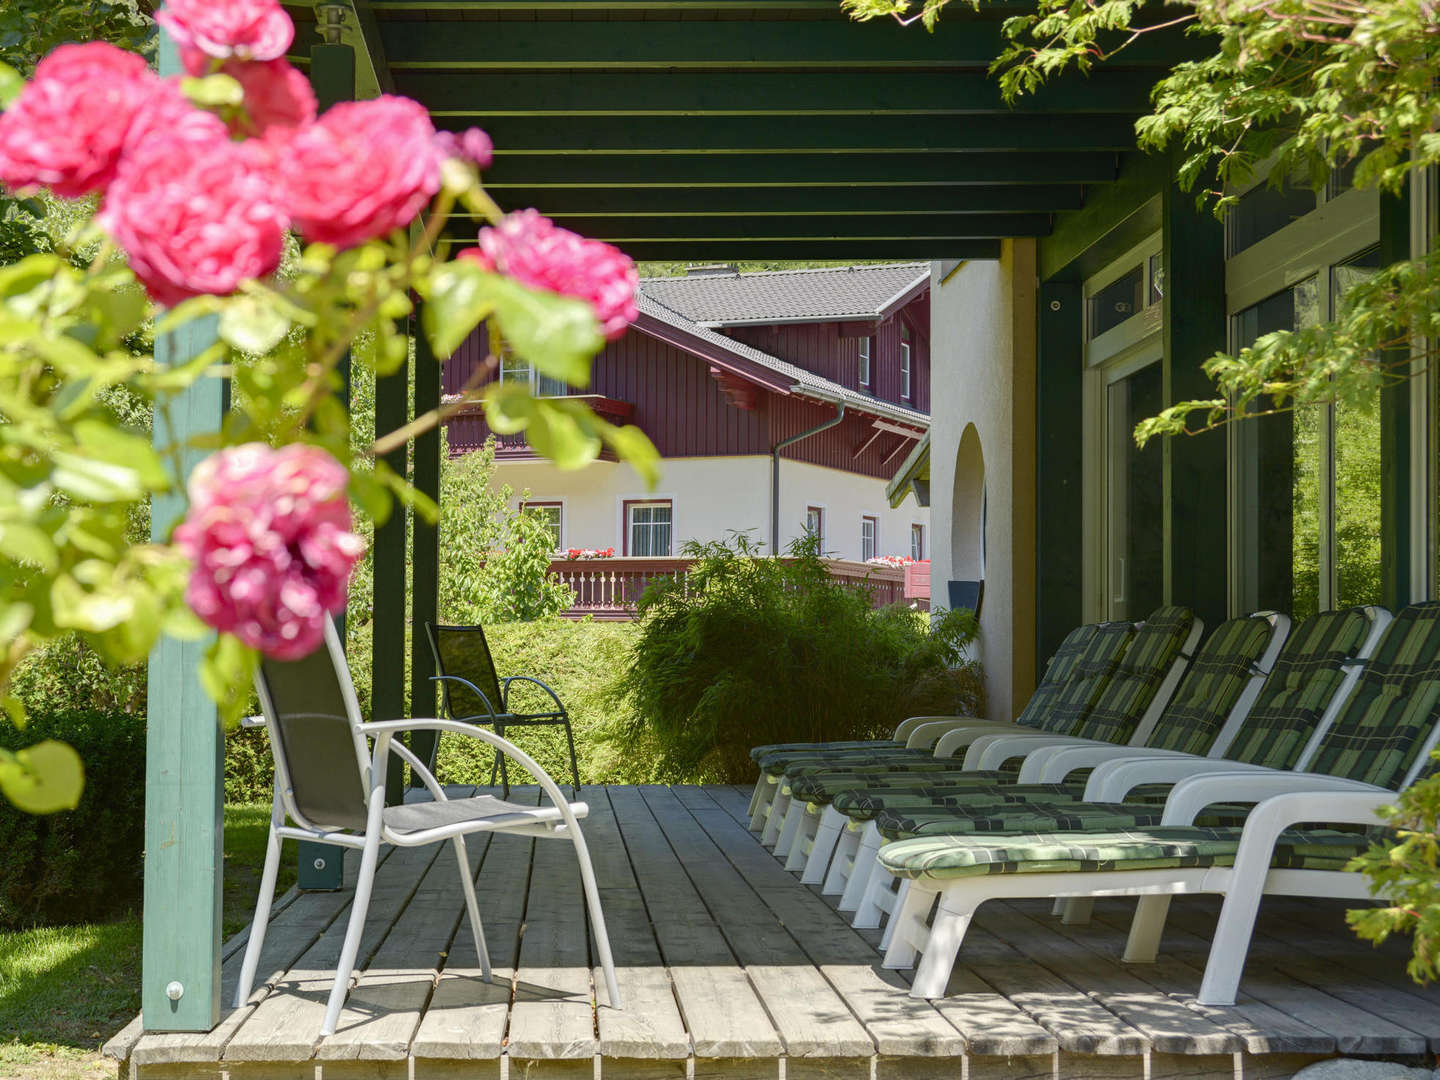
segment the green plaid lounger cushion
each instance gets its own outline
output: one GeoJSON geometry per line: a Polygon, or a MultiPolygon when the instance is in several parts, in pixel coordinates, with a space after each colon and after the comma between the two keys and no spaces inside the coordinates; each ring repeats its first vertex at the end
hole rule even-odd
{"type": "MultiPolygon", "coordinates": [[[[941,880],[1003,873],[1082,872],[1232,865],[1243,829],[1237,827],[1176,826],[1083,833],[1037,832],[990,838],[955,836],[918,837],[889,844],[879,849],[880,864],[901,878],[941,880]]],[[[1295,829],[1281,834],[1271,866],[1284,869],[1340,870],[1369,845],[1366,835],[1322,829],[1295,829]]]]}
{"type": "Polygon", "coordinates": [[[1132,642],[1104,687],[1100,696],[1070,733],[1086,738],[1121,744],[1129,739],[1150,705],[1179,653],[1193,625],[1194,617],[1188,609],[1172,606],[1157,608],[1136,630],[1132,642]]]}
{"type": "Polygon", "coordinates": [[[1196,654],[1146,745],[1153,748],[1199,755],[1207,753],[1256,670],[1256,666],[1273,636],[1273,626],[1264,612],[1228,620],[1216,627],[1196,654]]]}
{"type": "Polygon", "coordinates": [[[1224,753],[1225,759],[1280,769],[1292,769],[1342,683],[1346,664],[1356,656],[1372,623],[1364,609],[1352,608],[1341,611],[1324,612],[1305,619],[1293,630],[1237,736],[1224,753]]]}
{"type": "MultiPolygon", "coordinates": [[[[885,838],[892,841],[917,836],[1050,831],[1093,831],[1153,827],[1162,824],[1164,805],[1144,806],[1127,803],[1074,802],[1026,802],[978,807],[960,804],[887,809],[877,813],[874,824],[885,838]]],[[[1200,817],[1196,824],[1207,826],[1242,826],[1253,804],[1217,804],[1200,817]]]]}
{"type": "Polygon", "coordinates": [[[1401,785],[1440,715],[1440,601],[1407,605],[1388,626],[1335,723],[1324,736],[1309,771],[1345,777],[1386,788],[1401,785]]]}

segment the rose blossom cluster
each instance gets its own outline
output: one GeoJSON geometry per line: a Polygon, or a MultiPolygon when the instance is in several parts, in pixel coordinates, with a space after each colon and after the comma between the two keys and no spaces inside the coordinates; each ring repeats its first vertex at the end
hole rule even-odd
{"type": "Polygon", "coordinates": [[[451,153],[473,159],[488,152],[489,140],[481,131],[439,138],[424,108],[410,100],[391,96],[337,106],[317,118],[315,97],[305,76],[282,58],[295,29],[277,0],[169,0],[156,17],[175,42],[186,70],[194,75],[225,74],[240,83],[244,103],[221,118],[187,101],[177,80],[157,77],[140,57],[104,43],[61,46],[39,63],[33,79],[0,118],[0,184],[18,191],[46,187],[62,197],[103,196],[98,222],[125,251],[138,277],[157,301],[171,305],[192,295],[231,293],[245,280],[270,274],[279,266],[286,229],[293,226],[308,238],[348,248],[407,225],[440,188],[442,161],[451,153]]]}
{"type": "Polygon", "coordinates": [[[635,299],[639,276],[631,259],[612,245],[580,236],[558,226],[533,208],[508,214],[497,227],[484,227],[479,233],[479,247],[462,250],[458,257],[471,259],[488,269],[499,271],[525,285],[581,299],[591,306],[605,336],[614,341],[639,314],[635,299]]]}
{"type": "Polygon", "coordinates": [[[190,509],[173,536],[194,566],[185,598],[204,622],[277,659],[298,659],[315,650],[323,640],[324,618],[346,606],[348,575],[365,550],[363,540],[353,532],[346,494],[349,472],[332,457],[316,447],[296,443],[275,451],[263,444],[248,444],[219,451],[196,467],[189,482],[190,509]]]}

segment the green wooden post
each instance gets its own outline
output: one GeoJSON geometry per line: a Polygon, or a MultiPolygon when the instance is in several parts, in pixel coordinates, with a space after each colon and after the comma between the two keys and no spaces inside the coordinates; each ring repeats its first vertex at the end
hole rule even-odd
{"type": "MultiPolygon", "coordinates": [[[[402,718],[405,714],[406,610],[406,551],[407,515],[404,507],[397,502],[389,519],[375,530],[373,553],[374,578],[372,624],[372,719],[379,721],[402,718]]],[[[407,364],[395,373],[376,379],[375,397],[376,431],[381,435],[406,424],[409,394],[407,364]]],[[[403,771],[392,754],[387,786],[387,800],[397,803],[403,796],[403,771]]],[[[403,444],[382,459],[400,476],[406,473],[407,449],[403,444]]]]}
{"type": "MultiPolygon", "coordinates": [[[[323,111],[335,103],[354,99],[356,62],[353,48],[343,44],[322,43],[311,46],[309,79],[316,95],[318,108],[323,111]]],[[[297,886],[304,891],[335,891],[342,887],[342,849],[337,846],[309,841],[299,841],[297,886]]],[[[340,363],[345,382],[344,396],[347,406],[349,399],[349,353],[340,363]]],[[[342,642],[344,637],[345,616],[340,621],[342,642]]]]}
{"type": "MultiPolygon", "coordinates": [[[[210,1031],[220,1017],[220,953],[223,846],[223,736],[215,705],[198,682],[197,668],[208,642],[181,642],[166,636],[155,649],[149,660],[142,975],[142,1013],[146,1031],[210,1031]]],[[[159,447],[218,430],[222,417],[223,380],[204,378],[154,419],[154,440],[159,447]]],[[[216,341],[216,321],[207,317],[156,338],[154,355],[161,366],[177,366],[197,355],[216,341]]],[[[163,542],[187,506],[184,494],[178,491],[152,501],[152,537],[163,542]]],[[[182,456],[186,475],[209,452],[188,449],[182,456]]],[[[162,36],[162,60],[170,52],[162,36]]]]}
{"type": "MultiPolygon", "coordinates": [[[[1381,390],[1380,398],[1381,464],[1381,539],[1382,603],[1394,611],[1411,601],[1413,593],[1411,575],[1411,405],[1412,381],[1381,390]]],[[[1380,204],[1380,262],[1383,267],[1410,258],[1410,202],[1407,188],[1406,194],[1395,196],[1382,193],[1380,204]]],[[[1387,359],[1404,360],[1404,351],[1397,350],[1396,355],[1387,359]]]]}
{"type": "MultiPolygon", "coordinates": [[[[413,514],[412,533],[411,714],[418,717],[434,716],[437,696],[429,677],[435,672],[423,624],[438,620],[439,527],[413,514]]],[[[411,325],[415,351],[414,410],[416,417],[439,407],[441,395],[441,364],[434,355],[417,319],[412,316],[411,325]]],[[[413,483],[418,490],[438,502],[441,464],[441,439],[438,427],[417,437],[413,444],[413,483]]],[[[438,740],[438,733],[417,731],[412,737],[411,749],[424,761],[429,761],[438,740]]],[[[411,786],[421,786],[419,778],[412,775],[411,786]]]]}
{"type": "MultiPolygon", "coordinates": [[[[1164,350],[1163,355],[1164,400],[1167,405],[1179,400],[1212,397],[1215,389],[1200,365],[1226,346],[1224,234],[1222,224],[1208,209],[1197,207],[1193,192],[1181,191],[1171,183],[1162,193],[1164,350]]],[[[1223,432],[1213,431],[1195,437],[1164,439],[1164,601],[1189,606],[1212,628],[1228,616],[1227,579],[1226,441],[1223,432]]]]}
{"type": "Polygon", "coordinates": [[[1052,281],[1041,284],[1038,297],[1037,488],[1037,657],[1043,664],[1070,630],[1084,620],[1081,547],[1075,541],[1076,523],[1082,519],[1083,455],[1078,452],[1083,440],[1083,411],[1084,339],[1081,284],[1077,281],[1052,281]]]}

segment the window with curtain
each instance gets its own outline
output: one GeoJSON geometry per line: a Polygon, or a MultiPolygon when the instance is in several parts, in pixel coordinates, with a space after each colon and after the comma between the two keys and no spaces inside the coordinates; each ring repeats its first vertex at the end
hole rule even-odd
{"type": "Polygon", "coordinates": [[[924,526],[920,524],[912,524],[910,532],[911,547],[910,556],[914,561],[921,561],[925,558],[924,549],[924,526]]]}
{"type": "Polygon", "coordinates": [[[672,538],[673,508],[669,501],[627,503],[626,513],[627,519],[627,555],[643,557],[664,557],[672,554],[672,538]]]}
{"type": "Polygon", "coordinates": [[[870,516],[864,516],[861,520],[861,561],[867,561],[877,555],[878,519],[870,516]]]}

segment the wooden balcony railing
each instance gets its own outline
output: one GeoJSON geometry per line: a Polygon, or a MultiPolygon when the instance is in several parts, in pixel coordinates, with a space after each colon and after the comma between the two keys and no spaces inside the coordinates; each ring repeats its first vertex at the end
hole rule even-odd
{"type": "MultiPolygon", "coordinates": [[[[650,582],[661,577],[685,579],[693,560],[679,557],[654,558],[617,557],[608,559],[578,560],[559,559],[551,562],[551,569],[575,592],[575,602],[564,617],[578,618],[588,615],[598,620],[621,621],[635,618],[635,605],[650,582]]],[[[878,566],[843,560],[827,560],[832,576],[848,585],[869,590],[875,607],[896,603],[914,602],[924,609],[929,604],[923,599],[906,601],[904,569],[878,566]]]]}

